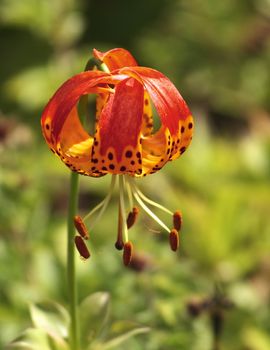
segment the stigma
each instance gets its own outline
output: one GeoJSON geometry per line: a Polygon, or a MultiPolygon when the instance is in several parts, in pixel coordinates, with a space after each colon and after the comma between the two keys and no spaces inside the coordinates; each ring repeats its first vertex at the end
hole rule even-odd
{"type": "Polygon", "coordinates": [[[112,198],[116,186],[118,185],[118,223],[115,247],[117,250],[122,251],[124,265],[127,266],[131,263],[134,250],[133,242],[129,238],[129,230],[137,223],[141,210],[160,226],[161,232],[165,232],[168,237],[169,246],[173,252],[177,251],[179,247],[179,232],[182,226],[182,213],[178,210],[173,212],[165,207],[144,195],[137,185],[134,177],[127,175],[112,175],[109,189],[105,198],[99,203],[83,218],[77,215],[74,218],[74,225],[78,233],[75,238],[76,247],[81,256],[86,259],[91,255],[87,253],[87,247],[86,242],[89,238],[89,233],[103,216],[112,198]],[[166,213],[170,218],[172,228],[162,221],[155,211],[160,211],[166,213]]]}

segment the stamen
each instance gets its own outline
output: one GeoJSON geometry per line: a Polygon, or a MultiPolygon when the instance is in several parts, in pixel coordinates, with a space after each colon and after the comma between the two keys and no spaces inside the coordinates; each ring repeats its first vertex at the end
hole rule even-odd
{"type": "Polygon", "coordinates": [[[123,240],[125,243],[128,242],[128,233],[127,226],[125,218],[126,217],[125,210],[124,191],[124,179],[123,175],[119,175],[119,191],[120,195],[119,200],[120,206],[120,210],[122,221],[122,226],[123,240]]]}
{"type": "Polygon", "coordinates": [[[132,212],[129,212],[127,219],[127,227],[128,229],[132,227],[135,223],[138,217],[139,212],[139,208],[137,207],[133,207],[132,212]]]}
{"type": "Polygon", "coordinates": [[[119,203],[118,218],[118,229],[117,240],[115,244],[115,248],[118,250],[122,250],[124,246],[123,238],[122,233],[122,224],[123,222],[121,212],[120,200],[119,199],[119,203]]]}
{"type": "Polygon", "coordinates": [[[90,257],[90,253],[85,243],[85,242],[81,236],[75,236],[74,241],[75,241],[75,245],[78,251],[82,258],[87,259],[90,257]]]}
{"type": "Polygon", "coordinates": [[[115,186],[116,176],[112,174],[112,178],[110,186],[109,191],[106,197],[95,207],[83,218],[84,221],[88,220],[95,212],[101,208],[100,212],[99,213],[93,222],[90,226],[92,228],[93,228],[97,221],[101,218],[109,203],[111,199],[113,191],[115,186]]]}
{"type": "Polygon", "coordinates": [[[129,181],[128,177],[125,177],[124,180],[126,184],[127,194],[128,194],[129,206],[131,210],[134,206],[133,201],[132,192],[129,181]]]}
{"type": "Polygon", "coordinates": [[[173,215],[173,221],[174,229],[175,229],[179,232],[181,228],[182,224],[183,221],[181,212],[180,211],[176,211],[173,215]]]}
{"type": "Polygon", "coordinates": [[[134,191],[141,197],[141,199],[153,206],[154,206],[171,215],[173,215],[173,211],[172,213],[170,210],[156,202],[155,202],[144,195],[138,188],[134,182],[132,182],[131,185],[132,186],[134,191]]]}
{"type": "Polygon", "coordinates": [[[177,250],[179,247],[179,235],[177,230],[176,229],[172,229],[169,235],[169,239],[170,245],[172,251],[177,251],[177,250]]]}
{"type": "Polygon", "coordinates": [[[150,216],[162,227],[169,233],[170,233],[170,229],[152,212],[145,204],[141,199],[136,192],[133,192],[134,197],[137,201],[138,203],[146,213],[150,216]]]}
{"type": "Polygon", "coordinates": [[[89,239],[89,234],[85,225],[81,217],[79,216],[75,216],[74,219],[74,224],[77,230],[81,237],[87,240],[89,239]]]}
{"type": "Polygon", "coordinates": [[[124,244],[123,258],[123,262],[125,266],[128,266],[130,264],[132,257],[133,250],[133,246],[131,242],[129,241],[124,244]]]}

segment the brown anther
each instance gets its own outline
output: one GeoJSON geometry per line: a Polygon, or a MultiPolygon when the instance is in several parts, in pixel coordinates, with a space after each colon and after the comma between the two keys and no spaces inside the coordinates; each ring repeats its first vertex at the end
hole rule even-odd
{"type": "Polygon", "coordinates": [[[115,243],[115,248],[118,250],[122,250],[124,246],[124,245],[123,241],[121,241],[117,240],[115,243]]]}
{"type": "Polygon", "coordinates": [[[123,262],[125,266],[128,266],[130,263],[132,258],[133,246],[131,242],[129,241],[124,244],[123,258],[123,262]]]}
{"type": "Polygon", "coordinates": [[[173,223],[174,229],[175,229],[179,232],[181,228],[182,224],[182,215],[180,211],[176,211],[173,215],[173,223]]]}
{"type": "Polygon", "coordinates": [[[139,212],[139,208],[137,207],[133,207],[132,211],[130,212],[129,213],[127,219],[127,227],[128,229],[132,227],[135,223],[137,219],[139,212]]]}
{"type": "Polygon", "coordinates": [[[90,253],[82,237],[77,235],[74,239],[76,247],[79,253],[84,259],[88,259],[90,257],[90,253]]]}
{"type": "Polygon", "coordinates": [[[81,217],[79,216],[75,216],[74,219],[74,224],[78,233],[79,233],[81,237],[87,240],[89,239],[89,234],[87,229],[81,217]]]}
{"type": "Polygon", "coordinates": [[[118,250],[122,250],[124,246],[122,231],[123,230],[122,225],[123,227],[122,217],[121,213],[120,202],[119,203],[118,220],[118,226],[117,239],[115,243],[115,248],[118,250]]]}
{"type": "Polygon", "coordinates": [[[170,246],[172,250],[173,251],[177,251],[177,250],[179,246],[179,236],[178,232],[175,228],[173,229],[172,229],[169,235],[169,238],[170,246]]]}

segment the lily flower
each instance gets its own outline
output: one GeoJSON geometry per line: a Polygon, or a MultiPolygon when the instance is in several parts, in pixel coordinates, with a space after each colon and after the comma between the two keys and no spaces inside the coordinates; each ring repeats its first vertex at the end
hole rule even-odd
{"type": "Polygon", "coordinates": [[[179,211],[174,213],[145,196],[140,190],[135,182],[135,178],[140,178],[158,171],[168,162],[176,159],[185,152],[191,141],[193,130],[193,121],[189,108],[176,88],[168,78],[158,71],[153,69],[139,66],[133,57],[126,49],[116,48],[103,53],[94,49],[93,54],[96,60],[106,67],[106,71],[102,71],[97,68],[80,73],[70,78],[57,90],[44,109],[41,120],[43,134],[50,149],[73,171],[87,176],[98,177],[108,174],[112,175],[111,186],[105,199],[94,208],[82,219],[75,216],[75,225],[77,230],[81,223],[90,223],[90,229],[99,220],[109,203],[117,180],[119,184],[119,198],[118,231],[116,249],[124,249],[123,259],[126,265],[130,262],[132,254],[132,245],[128,237],[128,230],[136,221],[138,214],[138,209],[134,202],[157,222],[169,235],[172,250],[177,250],[179,243],[178,233],[180,229],[182,218],[179,211]],[[95,130],[92,134],[86,130],[81,121],[78,112],[78,103],[83,95],[95,94],[96,100],[95,130]],[[173,229],[169,228],[149,207],[150,205],[165,212],[173,218],[173,229]],[[160,126],[157,131],[154,127],[155,118],[154,112],[158,115],[160,126]]]}

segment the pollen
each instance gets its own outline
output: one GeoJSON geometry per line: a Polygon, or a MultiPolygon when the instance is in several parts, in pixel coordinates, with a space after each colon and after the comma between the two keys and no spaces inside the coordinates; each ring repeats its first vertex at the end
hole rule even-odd
{"type": "Polygon", "coordinates": [[[74,219],[74,224],[78,233],[79,233],[81,237],[87,240],[89,239],[89,234],[87,229],[81,217],[79,216],[75,216],[74,219]]]}
{"type": "Polygon", "coordinates": [[[85,242],[81,236],[75,236],[74,241],[75,241],[75,245],[79,253],[82,258],[87,259],[90,257],[90,253],[85,243],[85,242]]]}
{"type": "Polygon", "coordinates": [[[133,247],[132,243],[129,241],[124,244],[123,258],[123,262],[125,266],[128,266],[130,263],[132,259],[133,247]]]}
{"type": "Polygon", "coordinates": [[[128,229],[132,227],[135,223],[137,220],[139,213],[139,208],[137,207],[133,207],[132,211],[130,212],[129,213],[127,219],[127,227],[128,229]]]}
{"type": "Polygon", "coordinates": [[[172,251],[177,251],[177,250],[179,247],[179,235],[177,230],[176,229],[172,229],[169,235],[169,240],[170,246],[172,251]]]}
{"type": "Polygon", "coordinates": [[[182,215],[180,211],[176,211],[173,215],[173,223],[174,229],[175,229],[179,232],[181,228],[182,224],[182,215]]]}

